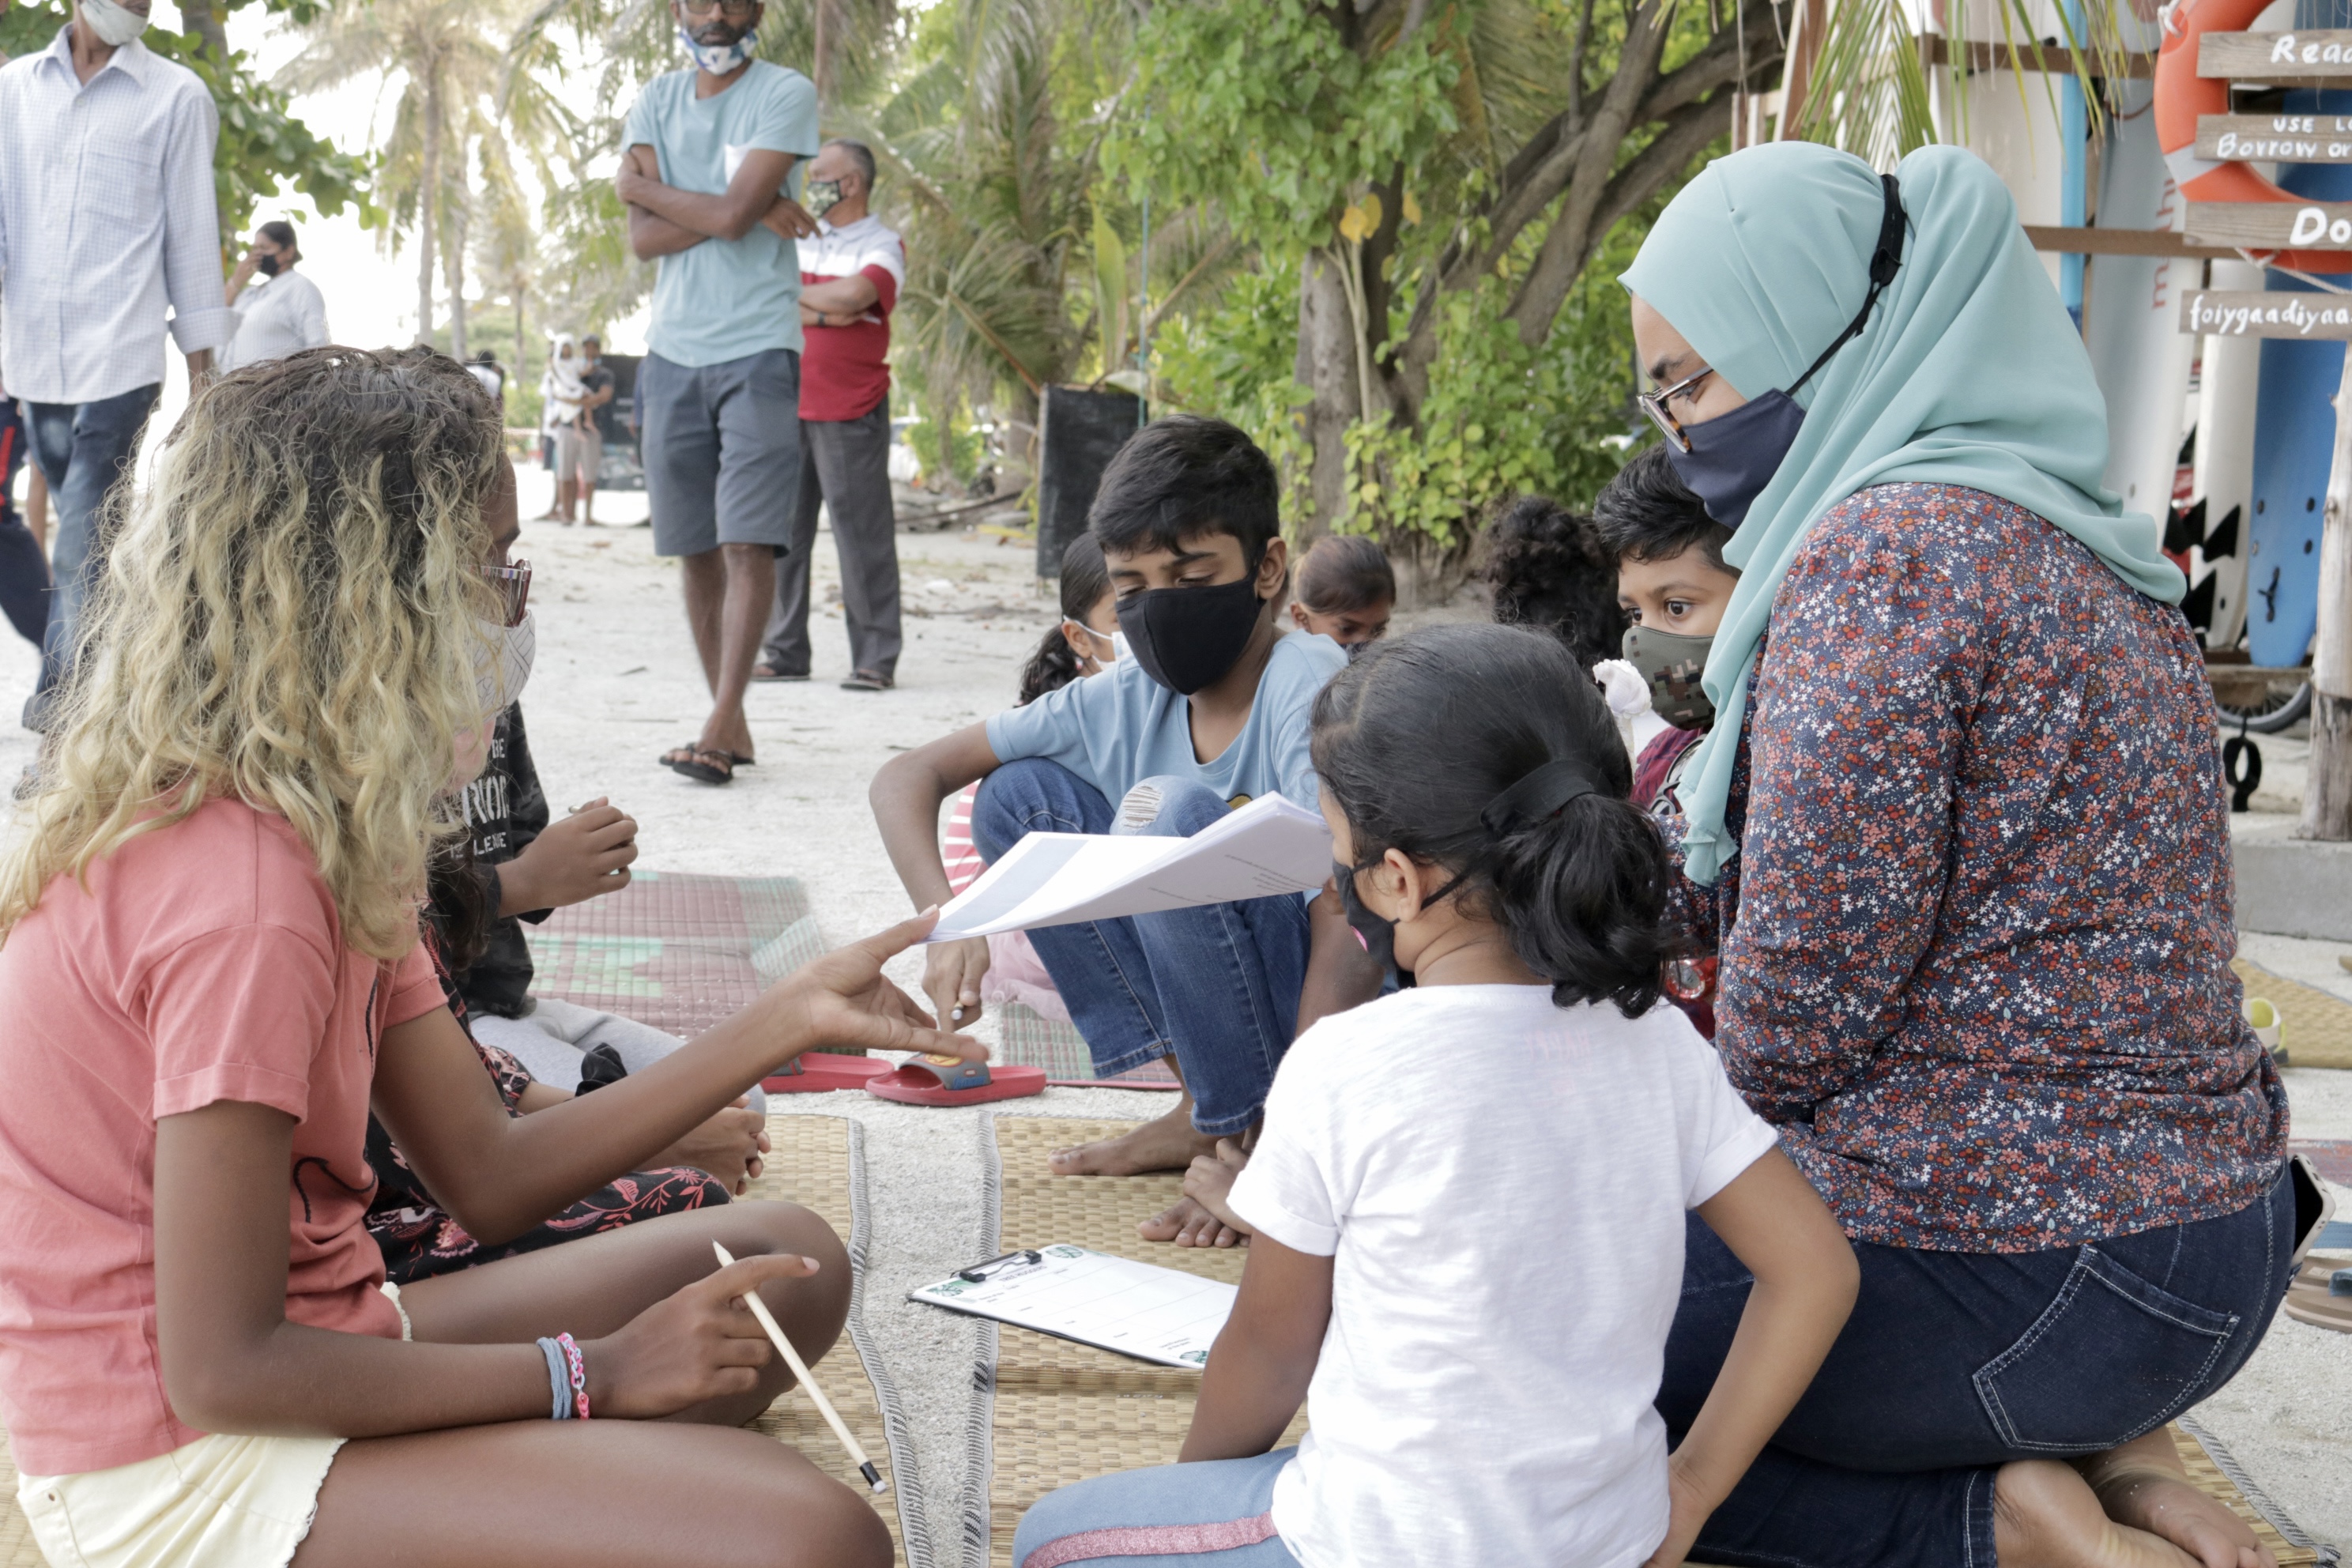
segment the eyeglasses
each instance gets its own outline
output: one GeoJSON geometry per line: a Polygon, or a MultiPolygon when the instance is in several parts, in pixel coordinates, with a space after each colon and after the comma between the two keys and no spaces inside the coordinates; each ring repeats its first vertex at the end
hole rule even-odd
{"type": "Polygon", "coordinates": [[[1711,368],[1703,368],[1671,386],[1654,392],[1636,395],[1636,400],[1652,422],[1679,451],[1687,452],[1691,449],[1691,442],[1682,426],[1667,409],[1668,401],[1676,397],[1689,398],[1692,389],[1706,377],[1714,374],[1711,368]]]}
{"type": "Polygon", "coordinates": [[[682,9],[690,16],[707,17],[715,13],[721,13],[730,19],[741,20],[749,17],[757,7],[760,0],[680,0],[682,9]]]}
{"type": "Polygon", "coordinates": [[[520,626],[527,614],[528,596],[532,573],[528,561],[517,561],[505,566],[481,568],[483,575],[501,599],[505,613],[504,625],[510,628],[520,626]]]}

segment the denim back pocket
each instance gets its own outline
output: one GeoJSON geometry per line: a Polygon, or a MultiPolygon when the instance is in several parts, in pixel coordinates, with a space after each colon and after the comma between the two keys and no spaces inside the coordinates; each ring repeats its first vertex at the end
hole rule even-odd
{"type": "Polygon", "coordinates": [[[2017,1342],[1974,1373],[1973,1381],[1986,1413],[2004,1442],[2020,1452],[2085,1453],[2111,1447],[2156,1428],[2208,1391],[2204,1385],[2239,1325],[2239,1316],[2200,1306],[2155,1286],[2094,1246],[2085,1245],[2053,1302],[2017,1342]]]}

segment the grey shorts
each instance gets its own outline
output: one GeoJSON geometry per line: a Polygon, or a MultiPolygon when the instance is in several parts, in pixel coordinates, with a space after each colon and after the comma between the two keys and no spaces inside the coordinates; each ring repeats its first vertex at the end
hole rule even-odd
{"type": "Polygon", "coordinates": [[[554,430],[554,470],[559,480],[578,478],[593,486],[601,467],[603,446],[601,435],[593,428],[583,430],[570,425],[562,425],[554,430]]]}
{"type": "Polygon", "coordinates": [[[648,353],[639,368],[636,395],[656,553],[671,556],[706,553],[724,544],[765,544],[782,555],[789,545],[801,458],[798,405],[800,358],[794,351],[775,349],[700,368],[682,366],[648,353]]]}

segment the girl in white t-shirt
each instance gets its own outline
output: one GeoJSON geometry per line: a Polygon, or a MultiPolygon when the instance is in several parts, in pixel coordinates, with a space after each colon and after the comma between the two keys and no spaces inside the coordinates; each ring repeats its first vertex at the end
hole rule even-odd
{"type": "Polygon", "coordinates": [[[1660,910],[1670,869],[1654,828],[1626,797],[1629,764],[1597,689],[1554,638],[1509,626],[1450,625],[1379,646],[1334,679],[1315,707],[1314,755],[1351,921],[1419,984],[1316,1025],[1281,1063],[1257,1147],[1228,1200],[1255,1233],[1238,1300],[1207,1365],[1181,1464],[1102,1477],[1053,1493],[1024,1518],[1013,1545],[1016,1568],[1183,1563],[1227,1568],[1414,1568],[1428,1564],[1675,1564],[1802,1393],[1845,1320],[1857,1273],[1843,1233],[1679,1011],[1659,1004],[1660,910]],[[1681,1279],[1686,1209],[1696,1209],[1756,1276],[1734,1349],[1699,1416],[1672,1456],[1653,1403],[1681,1279]],[[1306,1401],[1314,1425],[1294,1447],[1276,1447],[1306,1401]]]}

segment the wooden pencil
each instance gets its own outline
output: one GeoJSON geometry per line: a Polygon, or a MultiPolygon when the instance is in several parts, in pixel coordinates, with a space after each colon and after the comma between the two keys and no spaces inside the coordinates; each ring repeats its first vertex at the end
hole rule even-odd
{"type": "MultiPolygon", "coordinates": [[[[888,1490],[888,1485],[815,1382],[809,1370],[755,1290],[740,1297],[793,1373],[801,1387],[805,1390],[874,1492],[880,1493],[888,1490]]],[[[714,1239],[713,1249],[722,1268],[736,1261],[724,1247],[714,1239]]]]}

